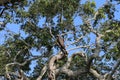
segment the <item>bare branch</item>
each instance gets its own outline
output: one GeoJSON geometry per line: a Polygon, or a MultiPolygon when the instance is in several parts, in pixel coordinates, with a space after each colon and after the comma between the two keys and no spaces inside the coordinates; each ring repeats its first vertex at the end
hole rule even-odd
{"type": "Polygon", "coordinates": [[[48,65],[45,65],[42,70],[40,76],[36,79],[38,80],[42,80],[42,78],[46,72],[48,67],[46,66],[48,65]]]}
{"type": "Polygon", "coordinates": [[[14,58],[14,61],[15,63],[18,56],[19,54],[20,56],[21,51],[18,51],[18,52],[14,58]]]}
{"type": "Polygon", "coordinates": [[[92,61],[99,56],[100,48],[101,47],[100,42],[101,36],[98,32],[97,34],[98,34],[96,38],[96,46],[95,51],[90,57],[87,62],[87,67],[88,71],[89,71],[92,61]]]}
{"type": "Polygon", "coordinates": [[[24,74],[24,72],[21,68],[19,71],[20,76],[20,80],[29,80],[24,74]]]}
{"type": "Polygon", "coordinates": [[[29,59],[26,60],[22,63],[15,62],[6,64],[6,71],[7,71],[9,66],[14,65],[23,66],[27,63],[33,60],[35,60],[40,58],[42,57],[37,57],[29,59]]]}
{"type": "Polygon", "coordinates": [[[101,75],[95,70],[91,68],[90,69],[90,73],[92,73],[96,78],[100,79],[101,75]]]}
{"type": "Polygon", "coordinates": [[[99,13],[100,12],[96,11],[93,18],[87,20],[86,22],[89,22],[93,20],[96,20],[96,18],[99,13]]]}
{"type": "Polygon", "coordinates": [[[55,37],[52,33],[51,27],[49,25],[49,30],[51,37],[55,39],[55,37]]]}
{"type": "Polygon", "coordinates": [[[54,80],[55,80],[55,74],[56,76],[55,71],[57,67],[55,64],[55,62],[62,59],[66,57],[66,55],[64,53],[60,52],[60,53],[52,57],[51,58],[48,64],[49,73],[48,77],[49,75],[49,79],[54,80]]]}
{"type": "MultiPolygon", "coordinates": [[[[70,78],[71,76],[77,76],[81,74],[84,74],[87,73],[85,67],[81,69],[75,71],[68,69],[70,65],[71,62],[73,57],[74,58],[75,56],[77,56],[77,55],[81,57],[85,57],[84,53],[81,52],[79,52],[72,55],[70,58],[68,58],[68,60],[67,60],[66,64],[59,68],[58,68],[57,67],[53,69],[51,74],[53,74],[54,76],[60,74],[60,73],[64,73],[67,74],[70,78]],[[53,73],[54,73],[54,74],[53,73]]],[[[61,59],[61,57],[58,58],[61,59]]],[[[54,56],[53,58],[55,58],[54,56]]],[[[54,59],[55,60],[55,59],[54,59]]],[[[52,67],[52,66],[51,67],[52,67]]],[[[52,75],[51,75],[52,76],[52,75]]]]}
{"type": "Polygon", "coordinates": [[[63,36],[67,34],[71,34],[75,33],[75,31],[73,32],[66,32],[61,34],[61,36],[63,36]]]}
{"type": "Polygon", "coordinates": [[[91,45],[88,45],[84,46],[78,46],[74,48],[73,48],[66,51],[70,51],[81,48],[89,48],[90,46],[91,45]]]}

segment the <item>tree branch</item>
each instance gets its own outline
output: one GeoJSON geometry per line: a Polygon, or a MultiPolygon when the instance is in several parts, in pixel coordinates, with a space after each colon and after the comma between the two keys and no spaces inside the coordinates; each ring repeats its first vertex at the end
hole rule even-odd
{"type": "Polygon", "coordinates": [[[84,36],[81,36],[81,37],[74,41],[73,43],[67,44],[67,46],[72,45],[80,41],[84,36]]]}
{"type": "Polygon", "coordinates": [[[42,57],[33,57],[35,58],[28,59],[22,63],[15,62],[6,64],[5,68],[6,72],[7,78],[11,80],[11,78],[9,72],[9,66],[15,66],[15,65],[19,66],[23,66],[29,62],[32,62],[30,61],[35,60],[40,58],[42,57]]]}
{"type": "Polygon", "coordinates": [[[66,51],[70,51],[81,48],[89,48],[90,46],[91,45],[88,45],[84,46],[78,46],[74,48],[73,48],[66,51]]]}
{"type": "Polygon", "coordinates": [[[86,55],[82,52],[77,52],[79,53],[72,54],[72,56],[68,58],[68,59],[66,63],[63,67],[64,68],[69,68],[72,60],[76,55],[77,57],[77,55],[81,57],[86,58],[86,55]]]}
{"type": "Polygon", "coordinates": [[[68,69],[70,66],[71,62],[74,57],[78,55],[78,56],[86,58],[84,57],[87,57],[83,54],[85,53],[79,52],[74,54],[70,57],[69,57],[66,63],[66,64],[59,68],[54,69],[55,76],[56,75],[57,75],[61,73],[65,73],[66,74],[70,77],[72,76],[76,76],[87,73],[86,69],[85,68],[85,67],[81,69],[75,71],[68,69]]]}
{"type": "Polygon", "coordinates": [[[46,72],[48,68],[47,66],[49,65],[45,65],[42,70],[40,76],[35,80],[42,80],[42,78],[46,72]]]}
{"type": "Polygon", "coordinates": [[[56,75],[58,73],[64,73],[68,75],[69,77],[73,77],[87,73],[86,70],[87,69],[82,68],[84,69],[80,69],[75,71],[65,68],[59,68],[61,69],[56,69],[55,73],[56,71],[56,75]]]}
{"type": "MultiPolygon", "coordinates": [[[[100,40],[102,36],[102,35],[97,32],[95,32],[96,36],[96,41],[95,42],[96,46],[95,51],[90,57],[87,62],[88,67],[87,65],[88,72],[89,71],[91,64],[93,60],[94,59],[98,57],[99,57],[100,49],[101,45],[100,44],[100,40]]],[[[93,29],[92,31],[94,31],[93,29]]]]}
{"type": "Polygon", "coordinates": [[[57,67],[55,64],[55,62],[62,59],[66,57],[66,55],[64,53],[60,52],[60,53],[56,55],[51,58],[48,64],[49,75],[48,75],[50,80],[55,80],[55,75],[56,75],[55,71],[57,67]]]}
{"type": "Polygon", "coordinates": [[[91,68],[90,69],[90,73],[92,73],[96,78],[100,79],[101,75],[95,70],[91,68]]]}

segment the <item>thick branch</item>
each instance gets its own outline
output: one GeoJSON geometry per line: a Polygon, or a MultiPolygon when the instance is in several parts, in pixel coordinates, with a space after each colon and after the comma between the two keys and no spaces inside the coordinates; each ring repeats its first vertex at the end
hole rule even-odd
{"type": "Polygon", "coordinates": [[[60,52],[60,53],[56,55],[51,58],[48,64],[49,74],[50,75],[48,75],[50,80],[55,80],[55,75],[56,75],[55,71],[57,67],[57,65],[55,65],[55,62],[62,59],[66,57],[66,55],[64,53],[60,52]]]}
{"type": "Polygon", "coordinates": [[[52,70],[56,69],[56,67],[55,62],[64,58],[65,56],[61,51],[60,53],[56,55],[51,58],[48,65],[50,70],[52,70]]]}
{"type": "Polygon", "coordinates": [[[75,71],[65,68],[59,68],[61,69],[56,69],[56,71],[54,72],[59,73],[64,73],[68,75],[69,77],[73,77],[83,74],[87,73],[86,70],[87,69],[82,68],[84,69],[80,69],[75,71]]]}
{"type": "Polygon", "coordinates": [[[96,78],[100,79],[101,75],[95,70],[91,68],[90,70],[90,74],[91,72],[96,78]]]}
{"type": "Polygon", "coordinates": [[[87,57],[83,54],[85,53],[79,52],[74,54],[70,57],[69,57],[66,63],[66,64],[59,68],[55,70],[56,75],[61,74],[59,73],[64,73],[68,75],[69,77],[74,76],[76,76],[87,73],[86,69],[85,68],[85,67],[81,69],[75,71],[68,69],[70,67],[72,59],[76,56],[79,56],[84,58],[87,57]]]}
{"type": "Polygon", "coordinates": [[[96,43],[95,41],[96,46],[95,51],[90,57],[87,62],[87,67],[88,71],[89,71],[91,64],[93,60],[94,59],[98,57],[100,52],[100,46],[101,48],[100,42],[100,38],[101,40],[102,35],[98,33],[96,33],[96,43]]]}

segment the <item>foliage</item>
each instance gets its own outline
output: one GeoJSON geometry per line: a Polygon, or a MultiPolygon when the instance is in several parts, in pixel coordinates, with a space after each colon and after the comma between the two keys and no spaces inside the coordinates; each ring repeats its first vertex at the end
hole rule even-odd
{"type": "Polygon", "coordinates": [[[48,68],[42,78],[45,79],[49,78],[50,74],[50,66],[53,59],[54,66],[58,68],[55,70],[61,70],[58,74],[56,74],[58,80],[64,79],[77,80],[94,80],[107,78],[103,80],[108,80],[114,78],[115,80],[119,80],[118,76],[119,76],[120,72],[113,72],[118,70],[120,64],[119,60],[120,56],[120,38],[119,40],[120,32],[120,20],[115,18],[118,16],[114,13],[117,13],[117,9],[116,7],[120,5],[120,0],[112,0],[105,2],[102,6],[98,7],[96,0],[89,0],[85,1],[79,0],[27,0],[17,1],[11,0],[6,2],[0,2],[0,13],[1,11],[0,20],[4,23],[0,23],[0,32],[5,31],[5,38],[4,43],[0,45],[0,75],[4,75],[6,77],[7,74],[6,65],[10,64],[8,71],[17,73],[21,70],[24,70],[24,75],[29,73],[28,77],[30,80],[36,80],[42,73],[42,69],[46,64],[48,68]],[[57,34],[64,38],[64,42],[68,53],[67,57],[60,53],[62,49],[60,48],[56,39],[57,34]],[[12,30],[8,30],[10,24],[15,24],[19,25],[20,32],[16,33],[12,32],[12,30]],[[70,65],[67,69],[76,74],[67,74],[67,72],[62,72],[63,66],[70,63],[70,65]],[[35,59],[36,63],[32,73],[28,72],[32,70],[30,69],[31,64],[35,59]],[[94,71],[100,75],[104,77],[99,77],[95,75],[94,71]],[[118,62],[117,68],[112,66],[118,62]],[[79,74],[79,73],[80,70],[85,73],[79,74]],[[62,56],[62,58],[57,56],[62,56]],[[68,60],[71,59],[71,61],[68,60]],[[55,57],[55,62],[54,60],[55,57]],[[108,75],[109,72],[109,77],[108,75]]]}

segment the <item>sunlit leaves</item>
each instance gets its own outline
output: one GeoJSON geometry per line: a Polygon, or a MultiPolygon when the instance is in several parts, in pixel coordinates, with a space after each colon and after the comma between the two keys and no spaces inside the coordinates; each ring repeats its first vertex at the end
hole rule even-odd
{"type": "Polygon", "coordinates": [[[64,30],[67,29],[67,30],[69,29],[71,24],[74,24],[72,23],[73,21],[72,16],[74,16],[74,14],[77,10],[79,5],[78,1],[79,3],[79,0],[72,1],[74,0],[66,1],[60,0],[56,1],[50,0],[52,1],[47,1],[41,0],[43,1],[36,0],[32,6],[30,7],[29,12],[31,13],[30,17],[31,15],[31,18],[35,20],[38,16],[46,17],[46,22],[48,22],[54,18],[55,16],[59,16],[57,18],[57,24],[59,24],[55,27],[59,27],[60,30],[64,30]]]}
{"type": "MultiPolygon", "coordinates": [[[[116,41],[119,37],[120,35],[120,30],[119,25],[120,27],[120,22],[118,21],[112,21],[109,23],[105,26],[104,26],[103,30],[105,33],[104,32],[105,36],[104,38],[109,38],[108,40],[116,41]],[[109,33],[108,31],[109,29],[109,33]],[[107,36],[108,37],[106,37],[106,36],[107,36]]],[[[106,41],[107,41],[107,40],[106,39],[106,41]]]]}
{"type": "Polygon", "coordinates": [[[87,14],[89,15],[94,13],[94,9],[96,6],[96,4],[93,0],[92,2],[88,1],[84,4],[83,9],[83,11],[87,14]]]}
{"type": "MultiPolygon", "coordinates": [[[[104,33],[103,39],[105,43],[103,44],[106,45],[107,49],[107,52],[110,54],[106,56],[110,58],[110,55],[113,56],[113,59],[118,59],[120,55],[119,54],[119,47],[118,49],[119,45],[118,47],[119,41],[120,33],[120,29],[119,25],[120,27],[120,22],[116,20],[114,21],[112,21],[104,23],[102,30],[103,35],[104,33]]],[[[105,46],[104,49],[105,51],[105,46]]]]}
{"type": "Polygon", "coordinates": [[[114,17],[115,6],[110,3],[109,3],[105,5],[104,5],[103,9],[106,14],[107,12],[107,15],[109,19],[113,19],[114,17]]]}

